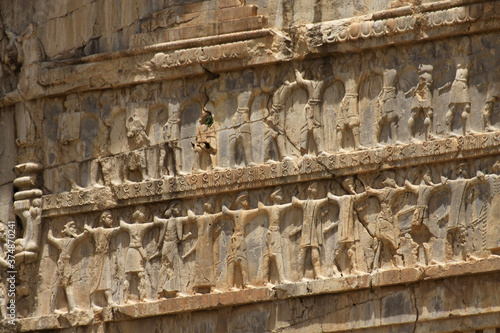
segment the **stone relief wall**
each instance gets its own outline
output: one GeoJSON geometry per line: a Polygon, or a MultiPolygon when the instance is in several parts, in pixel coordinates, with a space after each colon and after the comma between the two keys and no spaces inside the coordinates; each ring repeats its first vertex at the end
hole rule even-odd
{"type": "MultiPolygon", "coordinates": [[[[265,27],[284,18],[268,5],[260,16],[254,3],[195,2],[168,6],[146,17],[121,52],[54,56],[33,24],[18,35],[2,29],[0,48],[2,76],[9,79],[0,88],[2,129],[13,123],[16,130],[3,131],[6,144],[0,143],[0,155],[15,173],[0,172],[6,184],[0,190],[13,194],[0,202],[12,212],[0,214],[1,268],[16,269],[17,328],[21,331],[99,325],[104,322],[141,322],[140,318],[183,312],[195,317],[198,310],[225,311],[232,306],[237,319],[217,322],[209,315],[197,323],[199,331],[293,331],[309,325],[314,305],[297,304],[296,300],[330,302],[328,293],[389,303],[379,321],[365,322],[356,314],[357,330],[392,324],[407,326],[410,322],[443,320],[421,309],[440,302],[414,292],[441,279],[461,279],[473,289],[478,287],[460,269],[483,276],[494,287],[500,261],[500,103],[499,76],[500,70],[499,4],[488,1],[372,4],[373,8],[356,1],[353,14],[373,12],[379,6],[390,9],[358,18],[329,21],[345,14],[318,14],[326,4],[319,4],[312,19],[295,15],[287,31],[265,27]],[[289,306],[292,316],[280,324],[273,310],[289,306]],[[11,249],[7,234],[13,222],[16,226],[15,252],[11,249]],[[383,296],[365,295],[375,285],[383,296]],[[240,26],[231,20],[237,12],[240,26]]],[[[485,297],[477,302],[483,316],[499,315],[498,303],[485,297]]],[[[0,313],[8,330],[6,296],[0,296],[0,313]]],[[[494,330],[500,322],[486,319],[476,328],[494,330]]],[[[326,331],[342,331],[348,328],[321,321],[326,331]]],[[[444,331],[466,330],[451,323],[444,331]]]]}

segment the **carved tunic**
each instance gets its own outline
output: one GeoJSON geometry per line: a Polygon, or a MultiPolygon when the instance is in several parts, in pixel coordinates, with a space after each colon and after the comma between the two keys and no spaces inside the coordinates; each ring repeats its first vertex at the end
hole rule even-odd
{"type": "Polygon", "coordinates": [[[303,217],[301,247],[319,247],[323,242],[322,237],[318,235],[317,222],[321,205],[317,200],[308,199],[308,200],[303,201],[303,217]]]}
{"type": "Polygon", "coordinates": [[[384,83],[382,94],[380,99],[381,107],[381,116],[390,115],[397,110],[397,100],[395,82],[397,73],[397,69],[386,69],[384,73],[383,79],[384,83]]]}
{"type": "Polygon", "coordinates": [[[430,84],[431,86],[430,80],[431,74],[423,74],[420,76],[424,78],[424,80],[419,82],[416,88],[412,102],[411,110],[418,109],[427,109],[431,107],[432,93],[430,89],[430,84]]]}
{"type": "Polygon", "coordinates": [[[468,84],[468,68],[457,68],[455,78],[452,84],[450,95],[450,103],[462,104],[463,103],[470,103],[471,101],[468,84]]]}
{"type": "Polygon", "coordinates": [[[163,286],[160,289],[167,291],[176,291],[180,290],[180,279],[181,259],[178,250],[179,237],[178,234],[178,224],[183,222],[175,218],[170,218],[167,223],[161,252],[162,256],[162,266],[167,272],[167,274],[161,274],[160,279],[162,279],[161,285],[163,286]]]}
{"type": "Polygon", "coordinates": [[[487,238],[487,244],[486,248],[490,250],[496,250],[500,249],[500,176],[491,176],[491,188],[493,195],[491,200],[491,204],[488,217],[487,238]]]}
{"type": "Polygon", "coordinates": [[[212,225],[214,222],[214,217],[211,215],[202,215],[197,217],[198,235],[196,246],[196,257],[195,266],[194,287],[205,287],[214,285],[213,270],[213,258],[211,236],[212,225]]]}
{"type": "Polygon", "coordinates": [[[97,264],[100,266],[98,270],[99,275],[97,287],[95,289],[96,291],[103,290],[107,290],[111,289],[111,265],[109,255],[111,236],[115,231],[114,229],[108,229],[100,227],[94,230],[93,234],[95,241],[95,248],[97,264]]]}

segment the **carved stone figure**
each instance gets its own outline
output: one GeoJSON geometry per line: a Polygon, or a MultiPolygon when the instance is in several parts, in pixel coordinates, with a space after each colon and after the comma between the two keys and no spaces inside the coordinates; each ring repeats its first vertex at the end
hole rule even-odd
{"type": "Polygon", "coordinates": [[[179,253],[178,246],[180,242],[192,237],[191,233],[183,234],[183,226],[191,217],[181,217],[182,205],[180,201],[173,201],[165,212],[165,218],[159,218],[155,216],[154,223],[163,225],[156,253],[149,260],[161,255],[161,264],[160,277],[158,289],[158,296],[167,298],[176,296],[181,290],[181,272],[183,267],[181,257],[179,253]]]}
{"type": "Polygon", "coordinates": [[[451,86],[449,107],[445,117],[447,129],[450,134],[452,134],[453,120],[459,106],[463,109],[461,114],[462,130],[463,135],[467,135],[467,121],[470,115],[470,106],[471,100],[468,83],[469,72],[468,65],[459,62],[456,67],[456,73],[455,78],[451,86]]]}
{"type": "Polygon", "coordinates": [[[188,216],[195,221],[198,229],[198,234],[196,242],[193,246],[182,258],[185,259],[195,252],[195,262],[194,275],[193,290],[198,293],[208,293],[215,288],[214,267],[214,262],[212,246],[212,237],[217,229],[217,225],[223,213],[214,214],[215,204],[213,198],[210,198],[203,203],[203,214],[196,216],[192,211],[188,211],[188,216]]]}
{"type": "Polygon", "coordinates": [[[133,151],[129,152],[123,156],[124,160],[123,171],[122,177],[123,177],[123,183],[138,182],[144,181],[149,179],[147,172],[147,164],[145,153],[142,149],[138,151],[133,151]]]}
{"type": "Polygon", "coordinates": [[[491,119],[494,109],[495,105],[500,99],[500,84],[498,79],[500,76],[500,65],[496,65],[494,71],[488,73],[489,79],[488,81],[490,85],[487,92],[483,112],[483,116],[484,126],[485,130],[489,131],[493,131],[497,130],[492,124],[491,119]]]}
{"type": "MultiPolygon", "coordinates": [[[[84,230],[84,232],[78,235],[78,230],[74,222],[71,221],[66,223],[61,233],[66,236],[62,238],[57,238],[53,237],[52,229],[49,229],[48,234],[48,238],[49,243],[56,247],[60,253],[57,262],[57,272],[58,288],[61,288],[65,294],[68,303],[69,313],[78,310],[75,301],[73,290],[73,277],[71,261],[72,254],[77,245],[79,244],[89,236],[88,230],[84,230]]],[[[54,295],[54,309],[56,308],[55,303],[56,295],[54,295]]]]}
{"type": "Polygon", "coordinates": [[[442,179],[441,184],[433,184],[430,173],[430,169],[426,168],[421,181],[420,185],[413,185],[407,180],[405,180],[405,189],[417,195],[417,200],[411,223],[411,230],[409,234],[405,234],[405,241],[410,242],[412,245],[416,244],[416,262],[413,264],[427,265],[433,262],[430,243],[437,237],[430,232],[428,224],[429,218],[428,206],[432,196],[441,191],[448,186],[447,179],[442,179]],[[411,242],[407,239],[407,235],[413,237],[411,242]]]}
{"type": "Polygon", "coordinates": [[[346,195],[336,196],[331,193],[327,195],[331,203],[336,203],[339,208],[339,217],[338,221],[332,223],[323,230],[325,234],[333,229],[337,229],[337,242],[335,245],[334,253],[336,265],[334,271],[337,265],[341,269],[346,268],[350,270],[342,272],[346,274],[353,274],[360,273],[356,260],[355,232],[356,212],[355,206],[367,199],[369,195],[365,192],[361,193],[356,193],[354,183],[354,177],[346,177],[342,182],[342,187],[349,193],[346,195]]]}
{"type": "Polygon", "coordinates": [[[205,170],[211,171],[215,163],[215,155],[217,152],[217,144],[215,128],[214,127],[212,114],[208,110],[204,109],[202,115],[196,128],[196,132],[195,143],[192,143],[193,149],[195,153],[193,167],[193,172],[201,172],[205,170]]]}
{"type": "Polygon", "coordinates": [[[395,266],[394,257],[398,248],[399,234],[399,228],[395,223],[394,215],[395,217],[394,207],[396,198],[406,191],[404,187],[400,187],[396,184],[394,171],[385,171],[382,175],[384,188],[380,189],[374,189],[367,186],[365,191],[371,196],[376,197],[379,201],[381,206],[375,224],[371,229],[371,233],[377,240],[375,251],[375,256],[373,265],[373,269],[385,268],[391,266],[395,266]]]}
{"type": "Polygon", "coordinates": [[[90,298],[92,307],[97,310],[100,308],[96,302],[96,297],[99,293],[103,293],[105,297],[108,306],[116,305],[115,304],[112,293],[112,288],[113,270],[112,272],[110,253],[111,239],[122,229],[119,227],[112,228],[113,220],[111,211],[104,211],[99,218],[100,226],[96,228],[91,228],[86,225],[85,228],[93,238],[95,243],[95,253],[94,258],[97,264],[98,278],[94,281],[94,285],[91,291],[90,298]]]}
{"type": "Polygon", "coordinates": [[[244,157],[245,163],[248,167],[254,165],[251,130],[250,125],[250,109],[255,98],[260,93],[260,89],[255,87],[255,73],[251,70],[246,70],[239,76],[236,92],[237,96],[237,109],[232,118],[232,128],[229,140],[230,160],[230,166],[232,167],[236,166],[236,157],[238,152],[242,152],[244,157]]]}
{"type": "Polygon", "coordinates": [[[148,145],[150,141],[148,136],[145,131],[144,126],[140,119],[138,115],[134,113],[134,114],[130,116],[127,120],[126,124],[127,130],[127,136],[129,140],[129,146],[131,150],[136,150],[134,149],[142,148],[148,145]]]}
{"type": "Polygon", "coordinates": [[[360,126],[361,122],[358,105],[358,91],[359,87],[358,82],[358,77],[359,71],[356,64],[360,62],[361,58],[357,53],[351,58],[346,60],[334,69],[334,76],[344,83],[345,94],[342,100],[339,112],[338,111],[336,122],[337,144],[340,151],[345,150],[345,140],[346,136],[349,132],[352,133],[354,144],[354,149],[364,149],[367,148],[361,145],[360,132],[360,126]]]}
{"type": "Polygon", "coordinates": [[[163,84],[163,90],[173,90],[168,92],[169,97],[166,102],[168,115],[168,119],[163,126],[163,138],[165,141],[165,155],[164,159],[166,160],[167,167],[169,174],[174,176],[181,173],[183,164],[182,155],[182,150],[179,142],[181,133],[180,122],[182,104],[181,100],[184,96],[183,92],[185,88],[185,84],[183,80],[177,80],[163,84]]]}
{"type": "Polygon", "coordinates": [[[256,216],[264,212],[260,209],[250,209],[249,195],[246,191],[239,194],[234,203],[235,207],[240,205],[241,209],[235,210],[230,210],[224,206],[222,208],[223,215],[233,218],[234,223],[233,234],[231,235],[227,259],[227,281],[229,289],[235,289],[236,287],[235,283],[236,269],[239,268],[242,278],[242,287],[244,288],[249,286],[247,253],[245,238],[245,226],[256,216]]]}
{"type": "Polygon", "coordinates": [[[326,278],[321,274],[321,265],[319,252],[319,248],[323,243],[323,232],[319,223],[320,212],[321,208],[329,202],[330,198],[321,199],[317,199],[318,193],[318,183],[314,182],[307,189],[307,200],[300,200],[295,197],[292,198],[292,207],[302,208],[303,212],[302,225],[295,228],[289,235],[291,237],[301,231],[301,235],[300,250],[298,256],[299,277],[305,280],[305,262],[307,257],[307,253],[310,251],[315,278],[322,279],[326,278]]]}
{"type": "Polygon", "coordinates": [[[298,84],[307,91],[308,96],[308,100],[305,106],[305,123],[301,129],[301,138],[300,149],[303,154],[314,154],[313,146],[318,154],[324,152],[323,143],[323,136],[321,116],[321,108],[322,96],[326,88],[335,80],[334,76],[329,76],[325,78],[324,74],[327,73],[327,67],[324,62],[319,60],[311,63],[312,80],[305,79],[298,69],[294,67],[296,79],[298,84]]]}
{"type": "Polygon", "coordinates": [[[449,212],[441,219],[448,219],[447,229],[448,235],[448,240],[452,253],[448,253],[456,260],[463,260],[474,259],[471,255],[471,244],[466,244],[465,240],[472,221],[476,217],[467,215],[466,208],[468,201],[466,195],[475,185],[486,181],[484,174],[479,171],[475,177],[470,178],[469,164],[466,162],[461,162],[456,167],[455,174],[457,179],[448,180],[449,187],[451,192],[451,202],[449,212]]]}
{"type": "Polygon", "coordinates": [[[387,51],[385,58],[387,59],[385,63],[386,68],[383,71],[383,88],[377,100],[377,117],[375,129],[375,139],[380,145],[382,131],[384,126],[389,126],[391,134],[391,139],[396,143],[398,143],[398,125],[400,117],[397,107],[397,90],[396,85],[398,76],[398,72],[397,68],[398,64],[396,50],[392,48],[387,51]]]}
{"type": "Polygon", "coordinates": [[[267,115],[263,120],[264,124],[266,127],[264,137],[264,159],[266,162],[281,161],[285,154],[284,144],[284,138],[286,134],[282,124],[283,113],[285,108],[285,102],[292,90],[296,88],[297,84],[296,82],[292,83],[285,81],[283,85],[276,89],[272,98],[272,105],[267,115]]]}
{"type": "Polygon", "coordinates": [[[433,127],[432,89],[433,79],[432,77],[433,65],[419,65],[419,81],[416,87],[409,92],[413,94],[411,109],[411,114],[408,123],[409,137],[411,141],[415,140],[417,118],[421,115],[424,119],[423,125],[424,125],[425,140],[430,140],[433,127]]]}
{"type": "Polygon", "coordinates": [[[500,159],[493,164],[492,168],[492,172],[495,174],[490,174],[487,178],[490,188],[491,193],[491,197],[490,206],[487,218],[486,242],[486,249],[490,251],[495,255],[500,255],[500,184],[500,159]]]}
{"type": "Polygon", "coordinates": [[[132,217],[132,223],[130,224],[120,219],[120,228],[129,234],[130,238],[129,246],[126,251],[126,263],[125,272],[127,275],[126,281],[124,283],[124,291],[127,296],[128,301],[138,300],[142,301],[146,299],[146,292],[144,268],[144,261],[146,258],[142,243],[145,235],[152,227],[161,225],[157,222],[148,222],[150,213],[148,209],[144,206],[139,206],[133,214],[132,217]],[[137,295],[133,295],[134,275],[136,278],[137,295]]]}
{"type": "Polygon", "coordinates": [[[284,262],[283,251],[281,243],[280,222],[281,224],[285,211],[293,204],[282,204],[283,200],[283,191],[281,187],[278,187],[270,194],[271,206],[265,206],[259,202],[259,208],[267,213],[269,220],[269,228],[266,234],[266,247],[264,255],[263,268],[263,282],[270,285],[270,273],[271,263],[274,263],[278,273],[279,283],[286,283],[290,282],[286,279],[284,271],[284,262]]]}

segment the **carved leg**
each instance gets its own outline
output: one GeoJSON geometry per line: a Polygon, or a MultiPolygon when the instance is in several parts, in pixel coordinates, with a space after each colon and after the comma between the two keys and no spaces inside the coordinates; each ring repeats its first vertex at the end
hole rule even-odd
{"type": "MultiPolygon", "coordinates": [[[[375,123],[374,135],[375,137],[375,141],[379,146],[383,145],[381,143],[381,135],[384,123],[384,117],[381,116],[375,123]]],[[[354,132],[354,129],[353,130],[354,132]]]]}
{"type": "Polygon", "coordinates": [[[312,133],[314,138],[317,151],[318,154],[320,154],[324,152],[322,140],[322,132],[320,127],[313,129],[312,133]]]}
{"type": "Polygon", "coordinates": [[[179,146],[179,142],[175,142],[174,151],[175,163],[174,161],[175,166],[176,174],[181,174],[182,172],[183,167],[182,150],[179,146]]]}
{"type": "Polygon", "coordinates": [[[230,153],[229,160],[230,158],[229,165],[231,167],[235,167],[236,165],[236,160],[237,146],[236,133],[232,132],[229,139],[229,155],[230,153]]]}
{"type": "Polygon", "coordinates": [[[286,280],[284,272],[284,265],[283,256],[281,252],[277,252],[275,255],[275,259],[276,265],[278,272],[279,282],[282,283],[287,283],[290,281],[286,280]]]}
{"type": "Polygon", "coordinates": [[[139,300],[141,301],[145,301],[146,299],[146,288],[145,273],[143,272],[139,272],[138,275],[138,284],[139,300]]]}
{"type": "Polygon", "coordinates": [[[360,133],[360,129],[358,124],[357,126],[353,127],[352,130],[354,141],[355,149],[365,149],[367,148],[362,145],[361,146],[360,133]]]}
{"type": "Polygon", "coordinates": [[[129,300],[130,298],[130,285],[132,276],[130,272],[127,272],[126,275],[126,279],[123,284],[123,291],[125,299],[125,300],[129,300]]]}
{"type": "Polygon", "coordinates": [[[115,305],[115,303],[113,299],[111,290],[108,289],[104,291],[105,299],[106,297],[107,305],[110,306],[115,305]]]}
{"type": "Polygon", "coordinates": [[[454,115],[456,110],[456,106],[454,103],[450,103],[449,106],[449,108],[445,116],[445,122],[449,134],[452,135],[452,126],[454,115]]]}
{"type": "Polygon", "coordinates": [[[198,147],[197,146],[194,150],[194,159],[192,169],[193,172],[201,172],[201,165],[200,161],[201,157],[200,148],[198,147]]]}
{"type": "Polygon", "coordinates": [[[491,118],[492,112],[494,105],[494,100],[490,101],[487,101],[485,104],[483,112],[484,129],[487,131],[492,131],[491,118]]]}
{"type": "Polygon", "coordinates": [[[227,274],[228,288],[234,288],[235,268],[235,264],[234,259],[228,259],[227,268],[227,274]]]}
{"type": "Polygon", "coordinates": [[[242,287],[244,288],[248,286],[249,286],[249,282],[247,273],[248,269],[248,264],[246,258],[240,258],[239,261],[239,265],[241,270],[242,278],[242,282],[243,286],[242,287]]]}
{"type": "Polygon", "coordinates": [[[376,270],[380,268],[380,260],[381,254],[382,242],[381,241],[377,239],[376,243],[375,254],[373,264],[372,270],[376,270]]]}
{"type": "Polygon", "coordinates": [[[398,141],[399,120],[399,116],[398,115],[394,115],[393,119],[391,119],[390,126],[391,132],[391,136],[393,143],[397,144],[401,144],[402,143],[398,141]],[[392,127],[391,125],[392,123],[392,127]]]}
{"type": "Polygon", "coordinates": [[[300,149],[301,154],[304,155],[308,153],[308,140],[309,132],[307,128],[303,128],[301,132],[300,149]]]}
{"type": "Polygon", "coordinates": [[[411,141],[415,139],[415,124],[418,112],[418,109],[412,109],[411,112],[410,119],[409,117],[408,124],[409,140],[411,141]]]}
{"type": "Polygon", "coordinates": [[[322,279],[326,278],[321,274],[321,265],[319,253],[319,249],[316,247],[312,247],[311,250],[311,257],[314,271],[316,279],[322,279]]]}
{"type": "Polygon", "coordinates": [[[72,288],[71,286],[66,286],[64,289],[67,298],[69,309],[70,314],[76,310],[77,310],[76,305],[76,304],[72,288]]]}
{"type": "Polygon", "coordinates": [[[298,268],[299,278],[300,280],[304,280],[305,270],[305,261],[308,247],[301,247],[299,251],[298,260],[298,268]]]}
{"type": "Polygon", "coordinates": [[[339,151],[343,149],[343,128],[338,125],[337,125],[336,129],[337,141],[337,146],[339,151]]]}
{"type": "Polygon", "coordinates": [[[255,164],[253,158],[253,149],[252,142],[251,133],[247,132],[242,132],[238,139],[238,140],[244,154],[245,160],[247,166],[251,166],[255,164]]]}
{"type": "MultiPolygon", "coordinates": [[[[464,107],[464,109],[461,115],[462,123],[462,127],[464,137],[467,133],[467,124],[470,114],[470,103],[466,103],[466,104],[464,107]]],[[[472,130],[468,131],[471,132],[472,132],[472,130]]]]}
{"type": "Polygon", "coordinates": [[[263,270],[262,277],[264,284],[268,284],[268,283],[270,280],[270,254],[268,251],[265,255],[264,253],[263,264],[263,270]]]}

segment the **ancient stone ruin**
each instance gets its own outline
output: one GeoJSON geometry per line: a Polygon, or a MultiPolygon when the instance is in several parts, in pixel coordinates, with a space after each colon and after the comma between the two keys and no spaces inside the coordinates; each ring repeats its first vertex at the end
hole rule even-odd
{"type": "Polygon", "coordinates": [[[21,0],[0,2],[0,331],[6,332],[437,332],[500,333],[500,1],[490,0],[315,0],[176,0],[164,1],[21,0]]]}

